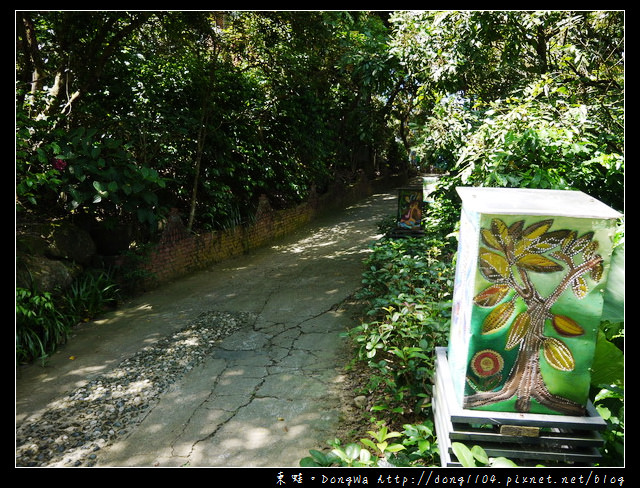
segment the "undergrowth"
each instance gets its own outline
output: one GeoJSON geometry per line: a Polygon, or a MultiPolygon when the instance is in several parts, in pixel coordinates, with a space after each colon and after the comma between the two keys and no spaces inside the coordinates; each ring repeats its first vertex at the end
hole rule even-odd
{"type": "Polygon", "coordinates": [[[86,322],[107,309],[116,305],[120,295],[120,289],[109,272],[103,271],[87,271],[77,278],[69,287],[54,293],[44,292],[34,288],[16,287],[16,363],[20,364],[38,361],[44,364],[49,356],[62,344],[66,342],[73,326],[79,323],[86,322]]]}
{"type": "MultiPolygon", "coordinates": [[[[367,310],[360,323],[345,333],[354,346],[354,357],[346,369],[353,371],[365,369],[357,396],[368,398],[367,408],[360,409],[364,422],[371,428],[354,431],[352,438],[331,440],[325,450],[309,450],[310,455],[300,461],[301,466],[439,466],[440,462],[432,404],[432,379],[435,375],[435,348],[448,344],[457,240],[452,215],[460,215],[446,203],[425,219],[425,237],[394,239],[386,236],[372,245],[371,253],[365,261],[361,288],[355,296],[367,304],[367,310]]],[[[594,385],[592,401],[610,427],[604,434],[603,465],[618,466],[623,464],[624,420],[624,403],[623,386],[605,385],[594,385]]],[[[469,467],[515,466],[513,462],[504,458],[489,458],[481,447],[454,443],[452,449],[462,464],[469,467]]],[[[624,337],[623,323],[617,328],[602,329],[608,339],[624,337]]],[[[386,218],[380,225],[381,230],[395,222],[386,218]]]]}

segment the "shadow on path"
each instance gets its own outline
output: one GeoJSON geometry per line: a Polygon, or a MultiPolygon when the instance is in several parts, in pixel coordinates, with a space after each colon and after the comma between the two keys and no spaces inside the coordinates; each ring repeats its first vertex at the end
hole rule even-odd
{"type": "MultiPolygon", "coordinates": [[[[379,237],[377,225],[381,219],[396,212],[396,194],[380,193],[331,216],[316,220],[296,233],[239,258],[228,260],[147,293],[100,319],[78,327],[70,341],[53,356],[46,367],[32,366],[21,368],[16,379],[16,424],[27,424],[47,415],[56,400],[109,374],[142,349],[161,345],[167,353],[176,334],[204,313],[219,311],[251,317],[207,350],[206,354],[138,411],[128,427],[104,440],[87,461],[87,446],[79,445],[75,452],[54,458],[49,465],[142,466],[296,466],[309,450],[326,444],[339,421],[339,399],[335,392],[343,378],[343,367],[348,359],[341,334],[353,322],[350,313],[340,306],[360,285],[363,261],[372,242],[379,237]]],[[[87,430],[79,417],[75,430],[87,430]]]]}

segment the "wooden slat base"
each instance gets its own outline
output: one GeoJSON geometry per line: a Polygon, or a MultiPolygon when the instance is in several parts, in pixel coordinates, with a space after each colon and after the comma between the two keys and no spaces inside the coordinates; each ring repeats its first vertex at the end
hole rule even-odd
{"type": "Polygon", "coordinates": [[[591,403],[587,404],[587,415],[583,417],[557,415],[531,414],[463,409],[458,403],[453,390],[446,352],[446,348],[437,348],[436,375],[433,403],[436,429],[441,459],[441,466],[446,467],[460,466],[451,448],[452,442],[460,442],[470,447],[477,445],[483,448],[489,457],[503,456],[523,466],[549,463],[579,466],[591,465],[599,460],[601,456],[598,448],[604,444],[599,432],[606,428],[606,423],[599,415],[591,403]]]}
{"type": "Polygon", "coordinates": [[[390,232],[390,237],[396,239],[403,238],[407,238],[424,237],[425,233],[424,230],[418,229],[413,230],[396,228],[390,232]]]}

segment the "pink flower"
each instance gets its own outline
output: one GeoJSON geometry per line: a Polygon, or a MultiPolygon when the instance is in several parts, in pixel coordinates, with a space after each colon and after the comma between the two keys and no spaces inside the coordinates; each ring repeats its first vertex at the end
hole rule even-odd
{"type": "Polygon", "coordinates": [[[66,161],[65,161],[61,159],[54,159],[52,164],[55,169],[58,170],[63,170],[65,169],[67,165],[66,161]]]}

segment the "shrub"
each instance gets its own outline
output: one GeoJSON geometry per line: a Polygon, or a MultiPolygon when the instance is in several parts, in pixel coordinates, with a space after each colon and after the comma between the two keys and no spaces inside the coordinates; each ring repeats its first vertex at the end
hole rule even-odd
{"type": "Polygon", "coordinates": [[[34,290],[22,288],[16,288],[16,362],[21,363],[37,359],[44,361],[49,354],[60,344],[66,341],[70,328],[63,315],[56,308],[52,295],[48,292],[39,293],[34,290]]]}
{"type": "Polygon", "coordinates": [[[362,280],[363,287],[357,292],[357,298],[369,300],[371,309],[370,313],[374,314],[381,310],[399,295],[404,294],[429,296],[431,300],[444,300],[450,292],[452,282],[448,273],[448,265],[439,259],[442,247],[441,241],[418,238],[397,239],[384,239],[374,244],[372,253],[365,263],[365,269],[362,280]]]}
{"type": "Polygon", "coordinates": [[[69,288],[54,295],[52,293],[18,287],[16,291],[16,362],[20,364],[38,360],[44,364],[48,356],[67,340],[72,327],[80,322],[87,321],[104,311],[106,307],[115,306],[119,297],[119,289],[109,274],[103,271],[89,271],[77,278],[69,288]]]}
{"type": "MultiPolygon", "coordinates": [[[[398,431],[396,445],[403,448],[366,458],[377,466],[382,457],[396,466],[429,465],[437,464],[438,451],[431,416],[432,379],[435,373],[435,348],[447,344],[454,269],[448,261],[448,244],[436,233],[434,238],[382,239],[374,244],[372,253],[366,261],[362,287],[356,296],[369,302],[368,319],[346,333],[356,347],[356,360],[366,363],[371,372],[368,382],[364,387],[373,399],[372,413],[383,417],[382,424],[387,423],[398,431]]],[[[371,440],[361,440],[362,445],[373,449],[371,440]]],[[[349,452],[358,450],[351,443],[349,452]]],[[[334,443],[334,455],[339,447],[334,443]]]]}
{"type": "Polygon", "coordinates": [[[119,297],[119,289],[112,279],[109,273],[102,271],[90,271],[85,273],[73,282],[69,288],[61,294],[60,307],[64,315],[69,322],[73,324],[89,320],[105,310],[105,308],[115,305],[119,297]]]}

